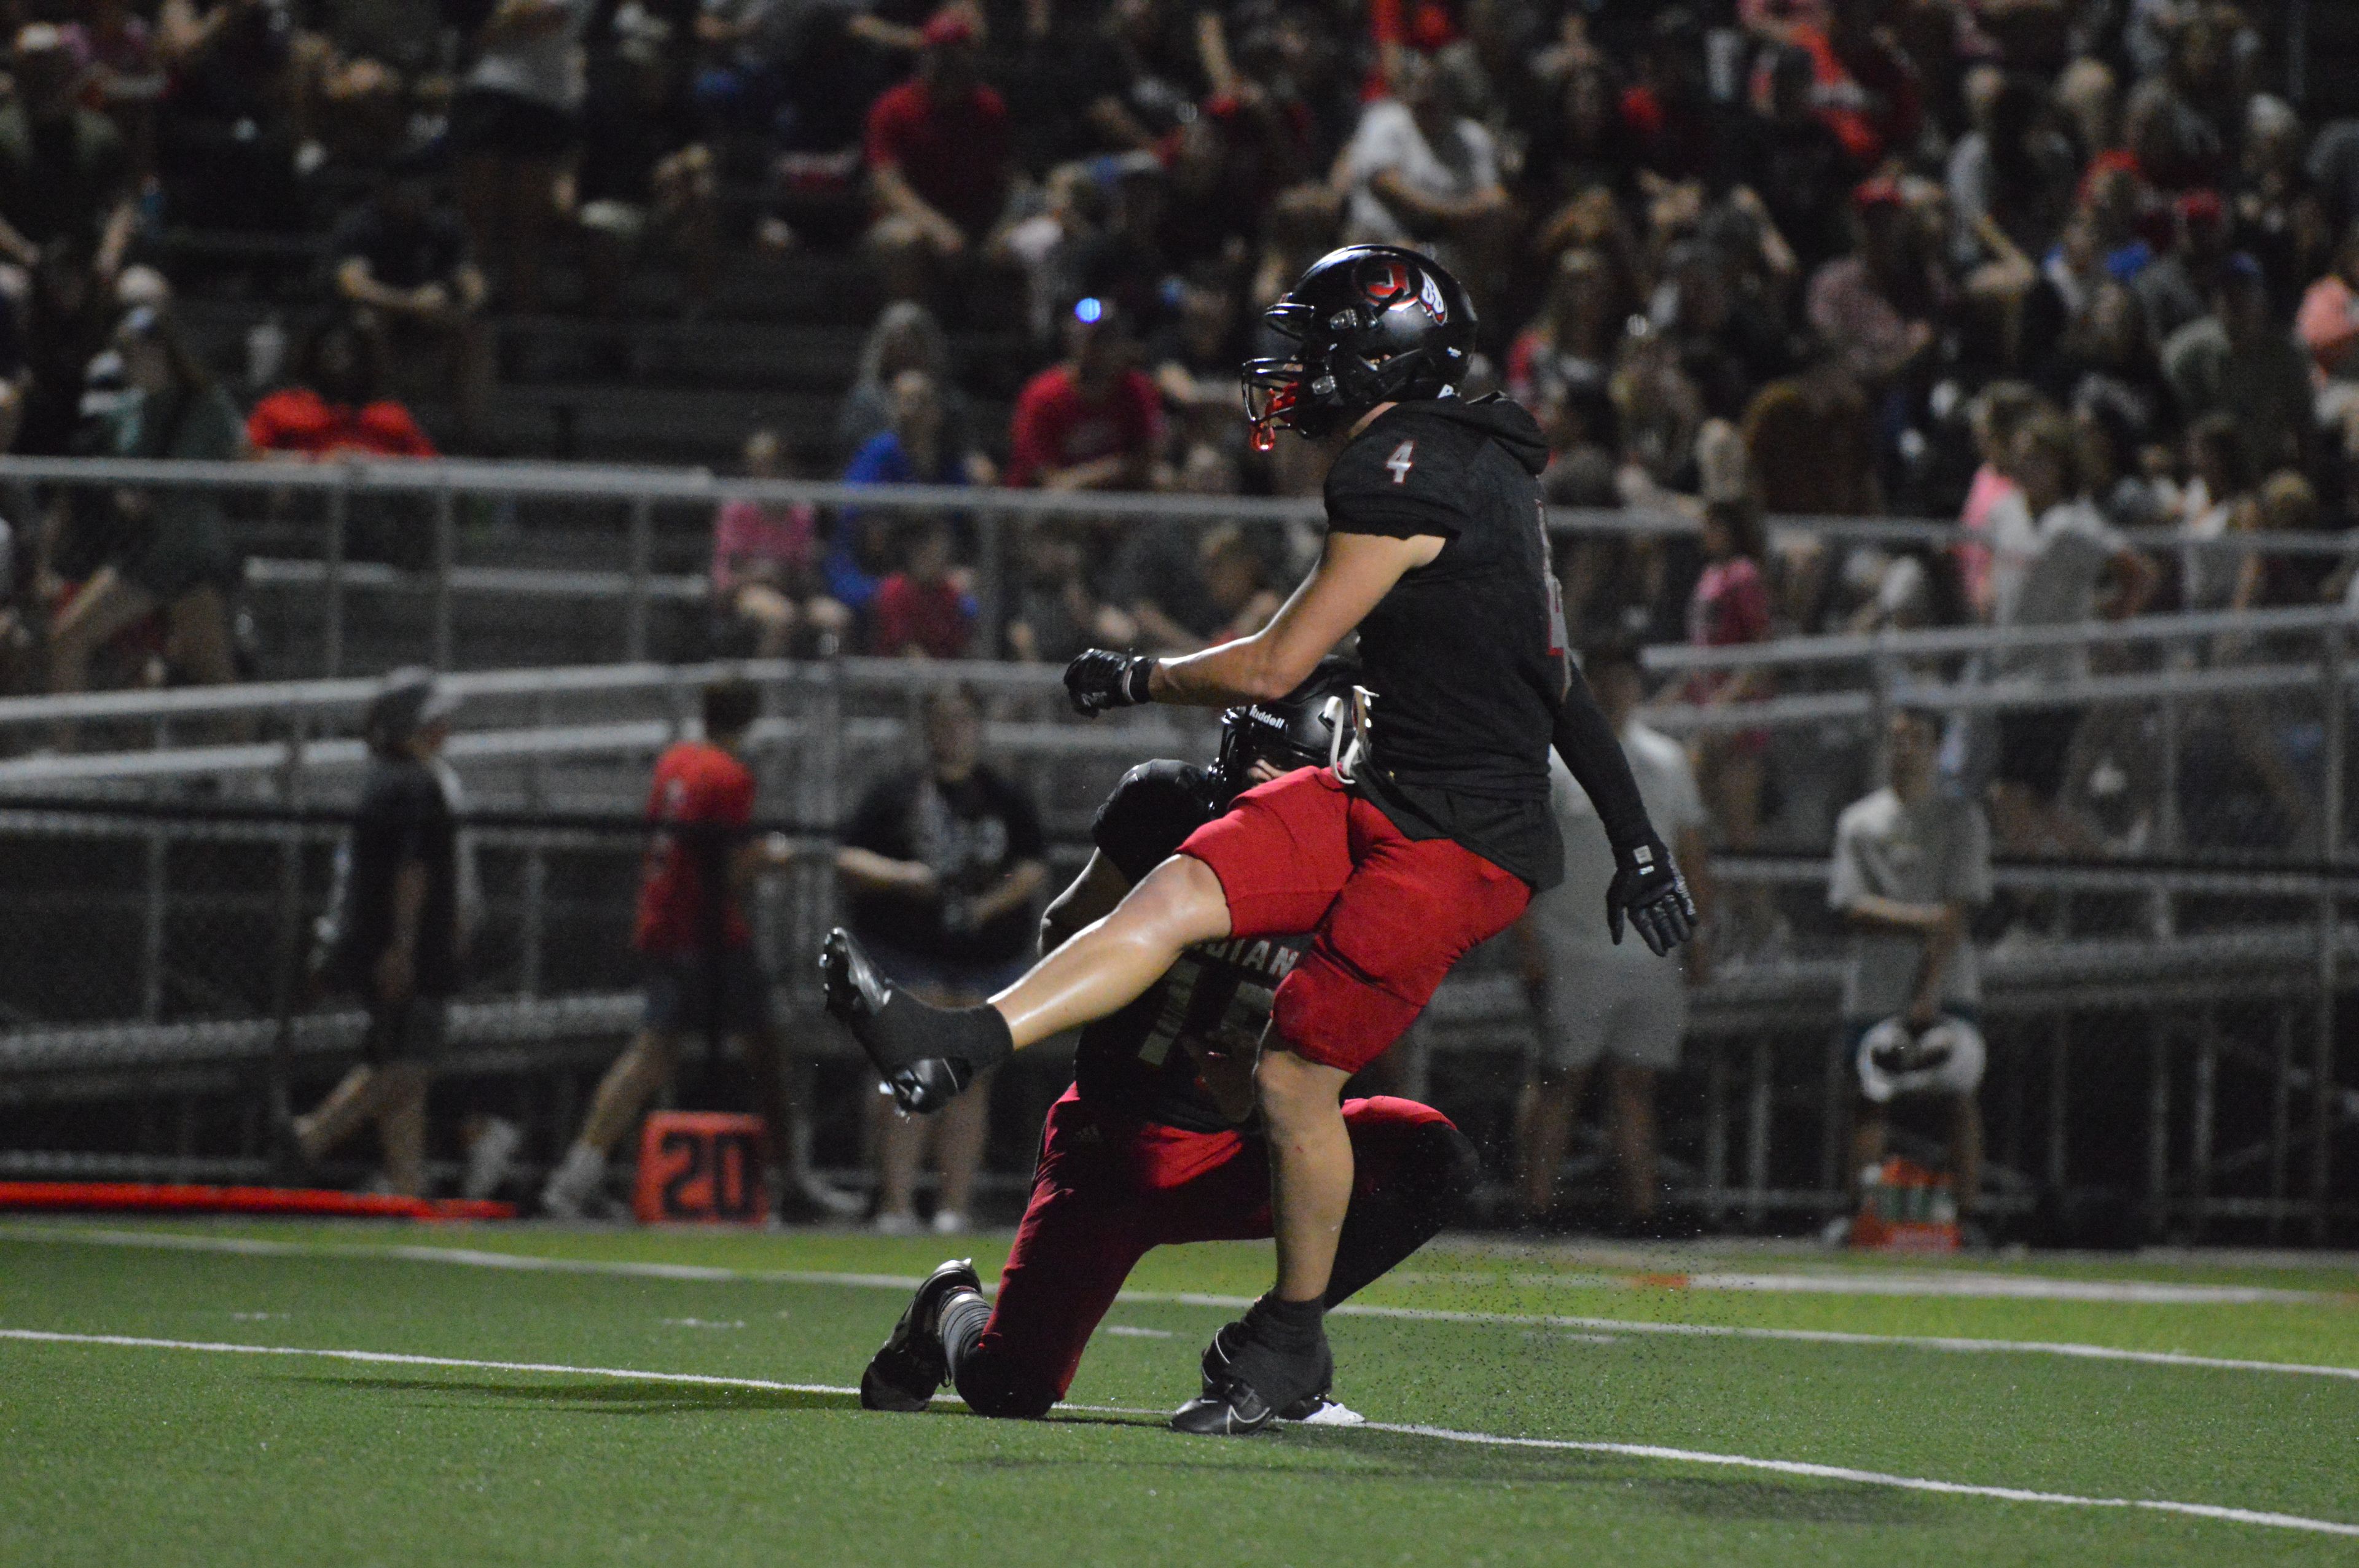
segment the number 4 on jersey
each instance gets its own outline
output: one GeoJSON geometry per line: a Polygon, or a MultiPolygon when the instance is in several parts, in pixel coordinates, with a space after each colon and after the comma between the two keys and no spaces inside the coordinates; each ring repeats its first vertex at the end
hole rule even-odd
{"type": "Polygon", "coordinates": [[[1397,485],[1404,484],[1414,464],[1415,443],[1413,439],[1403,439],[1382,465],[1392,473],[1392,482],[1397,485]]]}

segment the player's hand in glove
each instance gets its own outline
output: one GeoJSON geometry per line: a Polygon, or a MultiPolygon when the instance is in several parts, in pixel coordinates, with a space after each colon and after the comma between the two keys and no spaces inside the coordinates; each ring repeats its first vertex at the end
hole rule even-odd
{"type": "Polygon", "coordinates": [[[1153,657],[1092,648],[1076,656],[1067,666],[1063,679],[1075,712],[1091,719],[1109,708],[1144,704],[1149,700],[1148,685],[1154,663],[1153,657]]]}
{"type": "Polygon", "coordinates": [[[1617,869],[1606,892],[1606,910],[1611,935],[1617,946],[1622,940],[1625,919],[1654,954],[1661,957],[1693,935],[1698,921],[1697,909],[1685,881],[1664,845],[1652,836],[1614,849],[1617,869]]]}

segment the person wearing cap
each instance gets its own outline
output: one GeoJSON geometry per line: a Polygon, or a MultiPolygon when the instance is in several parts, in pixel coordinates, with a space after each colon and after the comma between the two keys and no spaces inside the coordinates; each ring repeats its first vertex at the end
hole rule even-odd
{"type": "Polygon", "coordinates": [[[2137,274],[2131,286],[2146,311],[2153,341],[2159,344],[2188,324],[2202,317],[2224,271],[2228,254],[2229,231],[2220,193],[2208,189],[2181,192],[2172,203],[2175,242],[2167,254],[2137,274]]]}
{"type": "Polygon", "coordinates": [[[875,218],[867,238],[884,267],[886,290],[894,298],[922,298],[943,273],[961,265],[976,250],[999,216],[1010,184],[1010,138],[1006,104],[997,92],[979,79],[976,27],[968,9],[953,5],[937,12],[922,29],[917,74],[884,93],[868,111],[864,146],[875,218]]]}
{"type": "Polygon", "coordinates": [[[1842,358],[1847,370],[1872,394],[1878,394],[1919,362],[1935,342],[1940,286],[1921,244],[1921,228],[1898,181],[1881,177],[1863,182],[1853,191],[1852,203],[1861,239],[1857,253],[1826,263],[1810,280],[1807,302],[1809,323],[1842,358]]]}
{"type": "Polygon", "coordinates": [[[377,1126],[386,1189],[411,1197],[423,1195],[426,1095],[445,1042],[450,1000],[457,989],[465,881],[453,798],[455,782],[440,760],[456,703],[425,669],[405,669],[388,676],[366,711],[364,732],[371,758],[349,834],[338,852],[334,891],[319,927],[315,970],[326,989],[360,998],[369,1012],[362,1059],[314,1110],[289,1122],[287,1152],[304,1168],[315,1163],[366,1122],[377,1126]]]}

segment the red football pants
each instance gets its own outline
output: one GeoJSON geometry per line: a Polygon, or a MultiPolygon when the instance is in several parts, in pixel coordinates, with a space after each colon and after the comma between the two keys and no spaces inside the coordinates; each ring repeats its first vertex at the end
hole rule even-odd
{"type": "MultiPolygon", "coordinates": [[[[1200,1133],[1097,1112],[1070,1088],[1049,1112],[1029,1204],[1002,1275],[995,1307],[973,1355],[988,1368],[976,1384],[962,1370],[960,1391],[986,1414],[1038,1415],[1068,1390],[1087,1343],[1140,1257],[1159,1245],[1271,1237],[1269,1162],[1265,1142],[1233,1131],[1200,1133]]],[[[1344,1101],[1342,1109],[1355,1156],[1354,1200],[1388,1184],[1397,1170],[1419,1156],[1419,1133],[1451,1125],[1440,1112],[1410,1100],[1381,1097],[1344,1101]]]]}
{"type": "Polygon", "coordinates": [[[1276,990],[1271,1022],[1286,1045],[1306,1059],[1354,1074],[1384,1053],[1410,1025],[1462,952],[1510,925],[1528,903],[1531,888],[1520,879],[1451,839],[1410,840],[1378,809],[1322,768],[1299,770],[1239,795],[1226,815],[1192,833],[1180,849],[1212,869],[1227,899],[1234,938],[1313,933],[1312,946],[1276,990]]]}

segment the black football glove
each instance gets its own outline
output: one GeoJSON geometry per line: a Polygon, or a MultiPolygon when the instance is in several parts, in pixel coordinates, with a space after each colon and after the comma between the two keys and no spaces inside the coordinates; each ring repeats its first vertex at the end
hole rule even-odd
{"type": "Polygon", "coordinates": [[[1666,848],[1650,834],[1647,838],[1614,849],[1617,869],[1606,892],[1606,911],[1611,935],[1615,945],[1621,943],[1625,918],[1656,957],[1663,956],[1693,935],[1698,921],[1697,910],[1686,882],[1666,848]]]}
{"type": "Polygon", "coordinates": [[[1149,700],[1148,683],[1155,660],[1151,656],[1127,654],[1110,650],[1092,648],[1076,656],[1067,666],[1063,679],[1075,712],[1091,719],[1109,708],[1144,704],[1149,700]]]}

